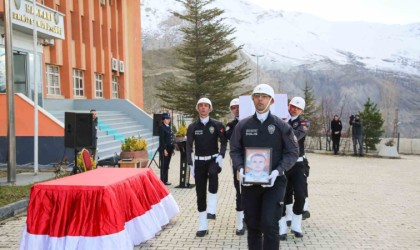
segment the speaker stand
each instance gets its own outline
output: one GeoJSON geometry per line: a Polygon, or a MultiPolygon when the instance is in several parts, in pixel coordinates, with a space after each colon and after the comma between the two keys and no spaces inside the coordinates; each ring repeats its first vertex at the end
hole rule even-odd
{"type": "Polygon", "coordinates": [[[156,150],[154,154],[147,167],[148,169],[151,165],[153,161],[159,169],[161,168],[160,164],[157,163],[155,159],[156,155],[157,155],[159,148],[157,149],[156,150]]]}

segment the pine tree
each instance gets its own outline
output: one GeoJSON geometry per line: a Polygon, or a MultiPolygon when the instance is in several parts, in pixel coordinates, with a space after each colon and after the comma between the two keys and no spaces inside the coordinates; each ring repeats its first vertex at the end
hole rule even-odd
{"type": "Polygon", "coordinates": [[[377,107],[377,105],[372,102],[369,97],[368,100],[364,105],[364,110],[360,113],[360,117],[362,121],[363,132],[364,136],[364,142],[367,153],[369,149],[373,150],[377,150],[375,144],[380,143],[380,137],[384,132],[383,127],[384,121],[380,112],[377,107]]]}
{"type": "Polygon", "coordinates": [[[186,10],[185,14],[177,12],[173,12],[174,15],[184,21],[185,25],[180,29],[184,36],[183,43],[176,50],[176,56],[179,62],[175,67],[180,69],[185,73],[181,76],[174,76],[163,81],[157,88],[161,93],[156,95],[165,102],[164,108],[176,110],[197,118],[198,115],[195,109],[196,103],[201,97],[207,97],[212,101],[213,109],[211,116],[217,118],[229,112],[228,106],[231,99],[235,98],[234,93],[240,82],[249,76],[250,70],[246,67],[246,63],[237,64],[233,64],[237,59],[238,52],[244,46],[235,47],[233,35],[236,30],[221,23],[225,19],[220,16],[225,12],[217,8],[205,8],[215,0],[175,0],[183,4],[186,10]]]}
{"type": "Polygon", "coordinates": [[[319,132],[322,125],[319,120],[318,109],[319,109],[316,103],[315,97],[314,96],[312,87],[309,86],[307,82],[305,82],[305,86],[303,90],[304,94],[303,99],[304,97],[305,103],[305,109],[303,114],[302,117],[307,120],[310,121],[310,125],[309,130],[307,135],[315,137],[319,136],[319,132]]]}

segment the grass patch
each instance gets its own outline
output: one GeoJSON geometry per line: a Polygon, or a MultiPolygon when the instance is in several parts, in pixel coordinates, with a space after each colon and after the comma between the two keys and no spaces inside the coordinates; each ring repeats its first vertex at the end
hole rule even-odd
{"type": "Polygon", "coordinates": [[[32,184],[24,186],[0,186],[0,207],[12,203],[16,202],[29,197],[30,191],[32,184]]]}

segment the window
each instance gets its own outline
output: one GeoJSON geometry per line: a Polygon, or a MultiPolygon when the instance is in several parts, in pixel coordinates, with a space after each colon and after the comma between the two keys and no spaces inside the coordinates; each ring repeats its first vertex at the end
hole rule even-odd
{"type": "Polygon", "coordinates": [[[103,75],[96,73],[95,74],[95,96],[97,97],[101,97],[99,98],[103,97],[103,75]]]}
{"type": "Polygon", "coordinates": [[[119,98],[118,89],[118,76],[113,75],[112,78],[112,98],[119,98]]]}
{"type": "Polygon", "coordinates": [[[84,95],[83,77],[83,73],[82,70],[74,69],[73,72],[73,91],[74,96],[83,97],[84,95]]]}
{"type": "Polygon", "coordinates": [[[47,94],[50,95],[61,95],[60,84],[60,78],[59,67],[54,65],[47,65],[46,68],[46,78],[47,82],[46,84],[47,90],[47,94]]]}

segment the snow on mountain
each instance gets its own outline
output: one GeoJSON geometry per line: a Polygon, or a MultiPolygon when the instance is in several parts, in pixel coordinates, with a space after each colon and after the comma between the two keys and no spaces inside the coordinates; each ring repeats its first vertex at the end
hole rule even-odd
{"type": "MultiPolygon", "coordinates": [[[[305,64],[310,64],[322,60],[329,60],[339,64],[355,64],[374,70],[378,69],[420,75],[420,23],[407,25],[390,25],[360,22],[330,22],[311,15],[293,12],[266,10],[246,0],[217,0],[212,4],[225,11],[225,23],[236,28],[237,32],[234,34],[237,45],[244,44],[244,52],[250,56],[255,62],[257,58],[250,55],[264,55],[258,59],[260,64],[264,69],[286,69],[305,64]]],[[[181,22],[172,15],[172,11],[183,11],[183,6],[175,0],[141,0],[143,38],[163,39],[167,42],[153,45],[162,47],[170,46],[183,40],[178,30],[181,22]]]]}

